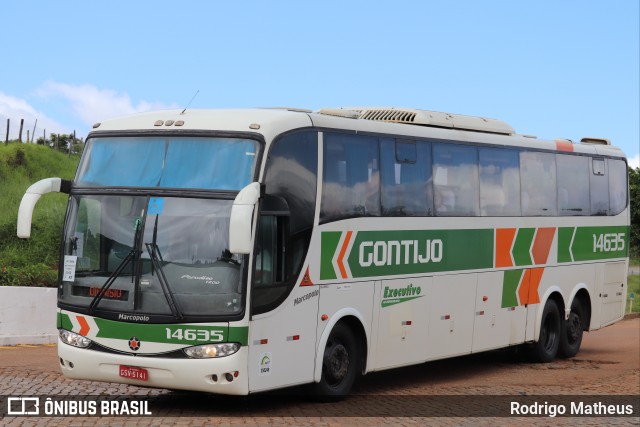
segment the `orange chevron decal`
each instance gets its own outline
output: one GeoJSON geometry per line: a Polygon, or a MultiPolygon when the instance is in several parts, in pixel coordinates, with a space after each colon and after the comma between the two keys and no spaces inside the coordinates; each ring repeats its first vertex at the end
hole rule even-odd
{"type": "Polygon", "coordinates": [[[533,256],[533,260],[536,265],[546,264],[555,233],[556,228],[552,227],[550,228],[538,228],[534,241],[533,246],[531,251],[533,256]]]}
{"type": "Polygon", "coordinates": [[[542,276],[544,272],[544,268],[536,268],[532,269],[525,269],[518,291],[519,305],[536,304],[540,302],[538,291],[542,276]]]}
{"type": "Polygon", "coordinates": [[[529,289],[530,275],[530,269],[525,269],[520,285],[518,289],[518,293],[519,305],[523,305],[528,304],[529,289]]]}
{"type": "Polygon", "coordinates": [[[513,266],[513,260],[511,254],[511,250],[517,229],[515,228],[505,228],[501,229],[496,229],[495,267],[497,268],[513,266]]]}
{"type": "Polygon", "coordinates": [[[544,268],[534,268],[531,269],[529,285],[528,304],[536,304],[540,303],[539,294],[538,289],[544,272],[544,268]]]}
{"type": "Polygon", "coordinates": [[[78,333],[83,336],[87,335],[90,329],[90,327],[85,317],[81,316],[76,316],[76,318],[80,326],[80,329],[78,333]]]}
{"type": "Polygon", "coordinates": [[[343,263],[347,248],[350,242],[352,235],[353,231],[347,231],[345,239],[340,251],[339,255],[337,259],[337,264],[339,268],[341,276],[344,279],[348,278],[344,263],[343,263]]]}

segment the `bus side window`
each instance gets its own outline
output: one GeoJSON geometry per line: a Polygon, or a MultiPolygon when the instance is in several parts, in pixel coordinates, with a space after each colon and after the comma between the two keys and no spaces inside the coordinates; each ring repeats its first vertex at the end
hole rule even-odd
{"type": "Polygon", "coordinates": [[[380,216],[380,200],[378,146],[378,139],[374,137],[346,134],[325,133],[324,138],[324,180],[320,219],[322,223],[346,218],[364,216],[380,216]]]}
{"type": "Polygon", "coordinates": [[[522,151],[520,154],[520,163],[521,185],[523,194],[522,199],[522,215],[527,216],[556,216],[558,211],[557,207],[558,199],[557,195],[556,172],[556,158],[554,153],[537,152],[529,151],[522,151]]]}
{"type": "Polygon", "coordinates": [[[307,253],[312,234],[316,203],[318,132],[310,131],[287,134],[274,142],[268,154],[264,175],[265,195],[261,201],[261,210],[256,238],[256,251],[254,257],[254,271],[252,299],[252,314],[258,314],[272,310],[285,300],[297,282],[307,253]]]}
{"type": "Polygon", "coordinates": [[[433,214],[433,201],[431,179],[431,156],[429,143],[422,141],[415,141],[387,138],[381,138],[380,142],[381,172],[381,212],[383,216],[429,216],[433,214]]]}
{"type": "Polygon", "coordinates": [[[591,162],[590,187],[591,215],[600,216],[604,216],[608,215],[609,209],[609,194],[608,175],[606,172],[606,163],[604,158],[593,158],[591,162]]]}
{"type": "Polygon", "coordinates": [[[590,215],[590,200],[589,181],[587,178],[589,173],[588,158],[583,156],[556,154],[557,168],[558,202],[559,215],[563,216],[590,215]]]}
{"type": "Polygon", "coordinates": [[[255,267],[254,282],[257,287],[263,287],[272,285],[283,281],[283,257],[278,256],[284,252],[284,218],[273,215],[261,215],[258,230],[255,258],[255,267]]]}
{"type": "Polygon", "coordinates": [[[453,144],[441,144],[433,144],[433,165],[434,173],[435,207],[436,215],[443,216],[479,216],[479,187],[478,164],[478,152],[477,147],[453,144]]]}
{"type": "Polygon", "coordinates": [[[480,207],[482,216],[521,216],[521,201],[518,151],[514,150],[491,148],[480,148],[479,152],[480,170],[480,207]]]}
{"type": "Polygon", "coordinates": [[[616,215],[623,211],[627,204],[627,196],[628,192],[627,187],[627,179],[628,173],[626,163],[621,160],[607,159],[609,174],[609,192],[610,206],[609,215],[616,215]]]}

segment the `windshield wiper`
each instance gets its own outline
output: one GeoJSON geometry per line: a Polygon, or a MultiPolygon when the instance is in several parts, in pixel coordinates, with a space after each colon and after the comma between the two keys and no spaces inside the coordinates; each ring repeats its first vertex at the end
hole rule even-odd
{"type": "MultiPolygon", "coordinates": [[[[88,309],[90,314],[92,314],[94,310],[100,302],[107,291],[115,281],[115,280],[122,272],[129,262],[139,257],[142,251],[137,249],[139,245],[140,235],[142,227],[141,221],[138,217],[134,223],[134,236],[133,245],[131,250],[111,274],[91,302],[88,309]]],[[[133,276],[137,275],[134,267],[132,280],[134,280],[133,276]]],[[[135,280],[139,281],[139,278],[135,280]]]]}
{"type": "Polygon", "coordinates": [[[137,249],[132,249],[120,263],[117,267],[111,274],[107,280],[103,285],[97,294],[93,299],[90,304],[88,309],[90,314],[92,314],[95,308],[99,303],[107,291],[115,281],[115,280],[121,273],[131,260],[133,260],[137,253],[142,251],[135,250],[137,249]]]}
{"type": "Polygon", "coordinates": [[[154,241],[153,243],[145,243],[145,246],[150,257],[153,267],[157,272],[157,276],[166,299],[176,320],[184,319],[182,313],[173,295],[169,286],[169,283],[165,275],[161,264],[158,260],[159,249],[154,241]]]}

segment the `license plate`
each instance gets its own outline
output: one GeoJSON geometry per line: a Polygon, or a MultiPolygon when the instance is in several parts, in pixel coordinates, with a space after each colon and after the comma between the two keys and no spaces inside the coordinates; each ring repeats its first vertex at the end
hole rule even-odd
{"type": "Polygon", "coordinates": [[[143,381],[148,381],[148,370],[143,368],[137,367],[120,365],[119,369],[119,373],[120,377],[140,380],[143,381]]]}

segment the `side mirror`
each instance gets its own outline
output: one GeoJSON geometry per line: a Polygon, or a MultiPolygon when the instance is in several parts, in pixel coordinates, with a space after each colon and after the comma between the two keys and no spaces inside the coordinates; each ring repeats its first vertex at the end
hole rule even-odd
{"type": "Polygon", "coordinates": [[[229,230],[229,251],[235,254],[249,254],[252,248],[251,244],[252,238],[251,234],[253,218],[255,207],[260,197],[260,183],[254,182],[245,187],[239,192],[234,201],[231,210],[229,230]]]}
{"type": "Polygon", "coordinates": [[[60,178],[46,178],[35,183],[28,188],[21,201],[18,214],[17,223],[17,236],[20,238],[29,238],[31,233],[32,214],[37,202],[42,195],[52,192],[59,192],[70,193],[71,182],[60,178]]]}

